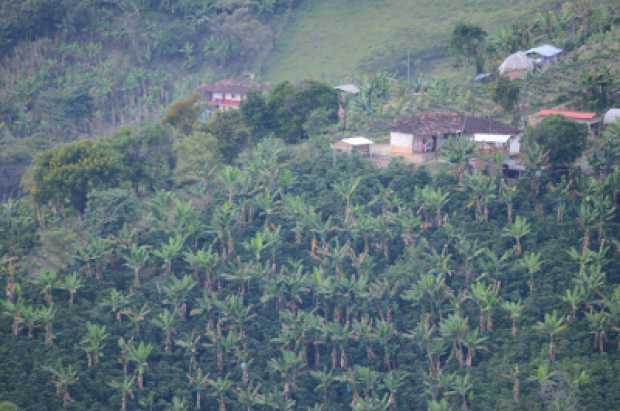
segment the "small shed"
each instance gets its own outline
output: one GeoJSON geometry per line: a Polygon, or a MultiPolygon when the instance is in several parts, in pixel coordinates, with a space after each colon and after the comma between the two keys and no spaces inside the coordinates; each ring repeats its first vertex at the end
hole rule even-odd
{"type": "Polygon", "coordinates": [[[370,148],[374,143],[373,141],[367,138],[358,136],[357,137],[345,138],[339,141],[332,145],[332,148],[336,151],[348,153],[357,153],[363,156],[370,156],[370,148]]]}
{"type": "Polygon", "coordinates": [[[501,76],[507,77],[512,80],[519,79],[524,79],[534,68],[534,64],[525,52],[519,51],[507,57],[501,65],[500,65],[498,70],[501,76]]]}
{"type": "Polygon", "coordinates": [[[620,119],[620,108],[613,108],[609,110],[608,110],[604,117],[603,122],[603,126],[609,126],[609,125],[619,121],[620,119]]]}
{"type": "Polygon", "coordinates": [[[335,89],[340,92],[351,94],[355,94],[353,95],[359,94],[360,90],[355,84],[341,84],[343,85],[336,86],[335,89]]]}
{"type": "Polygon", "coordinates": [[[558,115],[575,122],[587,125],[590,132],[596,135],[600,128],[601,118],[594,112],[585,112],[573,111],[562,109],[541,109],[535,116],[531,123],[535,125],[544,118],[549,116],[558,115]]]}

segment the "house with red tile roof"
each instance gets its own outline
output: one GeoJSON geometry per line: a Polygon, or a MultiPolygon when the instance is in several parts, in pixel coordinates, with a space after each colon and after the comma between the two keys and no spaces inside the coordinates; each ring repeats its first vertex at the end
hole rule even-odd
{"type": "Polygon", "coordinates": [[[530,125],[534,126],[547,117],[557,115],[561,116],[567,119],[578,123],[585,124],[588,126],[591,133],[596,134],[600,128],[601,118],[596,112],[588,112],[574,111],[563,109],[542,109],[529,119],[530,125]]]}
{"type": "Polygon", "coordinates": [[[202,98],[210,108],[222,111],[239,108],[242,102],[250,92],[262,92],[270,90],[270,84],[258,82],[250,79],[225,79],[209,84],[204,84],[199,87],[198,91],[202,98]]]}

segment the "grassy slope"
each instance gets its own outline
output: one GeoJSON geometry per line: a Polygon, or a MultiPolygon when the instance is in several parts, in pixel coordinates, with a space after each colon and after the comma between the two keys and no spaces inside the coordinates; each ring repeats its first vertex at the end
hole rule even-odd
{"type": "MultiPolygon", "coordinates": [[[[435,55],[438,48],[445,46],[454,23],[462,20],[482,25],[490,34],[503,24],[509,23],[518,17],[534,13],[538,6],[549,1],[545,0],[329,0],[314,0],[305,3],[298,11],[292,22],[280,38],[275,52],[266,63],[264,76],[271,81],[311,78],[335,81],[350,77],[362,67],[386,67],[401,58],[405,62],[406,51],[409,47],[414,61],[421,56],[435,55]]],[[[445,71],[447,64],[440,64],[431,71],[445,71]]]]}

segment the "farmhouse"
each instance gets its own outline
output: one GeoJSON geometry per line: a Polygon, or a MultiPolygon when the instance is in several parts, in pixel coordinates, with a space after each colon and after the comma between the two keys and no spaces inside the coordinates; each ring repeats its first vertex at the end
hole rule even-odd
{"type": "Polygon", "coordinates": [[[241,103],[247,96],[251,92],[261,92],[269,90],[270,86],[268,83],[262,83],[247,79],[224,79],[211,84],[204,84],[199,87],[198,90],[202,97],[209,107],[222,111],[239,108],[241,103]]]}
{"type": "Polygon", "coordinates": [[[460,115],[455,112],[421,112],[409,117],[401,118],[392,129],[390,136],[390,146],[392,152],[405,154],[414,153],[433,153],[438,151],[447,137],[459,135],[462,131],[462,127],[463,123],[460,115]]]}
{"type": "Polygon", "coordinates": [[[501,65],[500,65],[498,70],[501,76],[509,78],[510,80],[523,79],[534,69],[534,62],[529,58],[525,52],[519,51],[507,57],[501,65]]]}

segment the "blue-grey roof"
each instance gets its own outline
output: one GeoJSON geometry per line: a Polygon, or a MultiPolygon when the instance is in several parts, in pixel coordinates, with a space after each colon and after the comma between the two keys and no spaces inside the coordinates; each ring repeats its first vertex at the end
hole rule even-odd
{"type": "Polygon", "coordinates": [[[556,56],[560,54],[563,50],[552,45],[546,44],[545,44],[538,47],[533,48],[527,51],[526,54],[534,53],[547,58],[556,56]]]}

